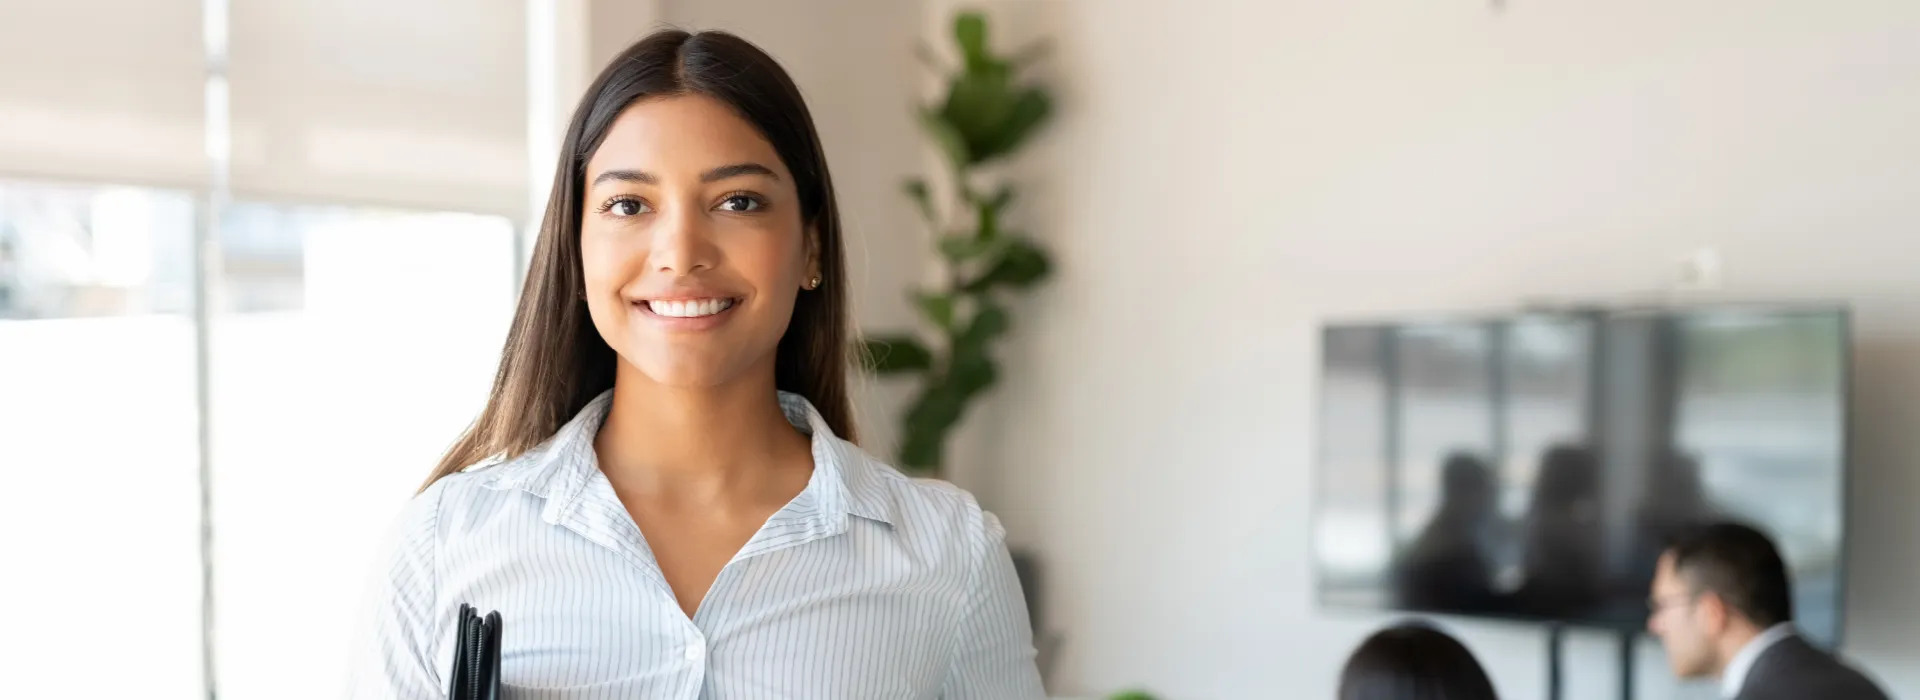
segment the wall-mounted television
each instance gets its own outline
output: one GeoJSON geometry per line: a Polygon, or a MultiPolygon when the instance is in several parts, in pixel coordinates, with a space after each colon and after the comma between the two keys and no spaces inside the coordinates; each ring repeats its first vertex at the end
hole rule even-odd
{"type": "Polygon", "coordinates": [[[1807,638],[1832,647],[1840,641],[1843,603],[1850,355],[1849,311],[1839,306],[1748,306],[1643,310],[1602,310],[1334,323],[1322,326],[1314,542],[1318,595],[1323,606],[1524,619],[1623,630],[1643,628],[1652,573],[1667,537],[1708,520],[1735,519],[1767,531],[1783,552],[1793,582],[1796,621],[1807,638]]]}

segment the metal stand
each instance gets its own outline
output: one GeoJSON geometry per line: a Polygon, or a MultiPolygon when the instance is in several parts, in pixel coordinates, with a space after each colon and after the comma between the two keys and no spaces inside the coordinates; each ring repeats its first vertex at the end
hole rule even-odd
{"type": "MultiPolygon", "coordinates": [[[[1565,629],[1561,623],[1549,623],[1547,629],[1547,700],[1561,700],[1565,699],[1563,667],[1564,663],[1565,629]]],[[[1638,633],[1630,630],[1620,630],[1617,637],[1617,657],[1619,692],[1621,700],[1632,700],[1635,694],[1634,676],[1636,644],[1638,633]]]]}
{"type": "Polygon", "coordinates": [[[1636,643],[1638,635],[1635,631],[1623,630],[1619,632],[1617,649],[1618,657],[1619,687],[1621,700],[1632,700],[1635,694],[1634,675],[1636,643]]]}
{"type": "Polygon", "coordinates": [[[1563,626],[1557,622],[1548,624],[1547,657],[1547,700],[1563,700],[1563,664],[1565,631],[1563,626]]]}

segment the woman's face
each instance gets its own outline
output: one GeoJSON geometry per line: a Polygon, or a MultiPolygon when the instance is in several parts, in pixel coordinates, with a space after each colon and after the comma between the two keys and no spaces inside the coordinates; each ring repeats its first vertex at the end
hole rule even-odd
{"type": "Polygon", "coordinates": [[[719,386],[756,370],[772,375],[775,350],[789,323],[798,293],[818,269],[811,232],[804,228],[795,183],[770,143],[724,102],[698,94],[641,100],[623,110],[587,164],[580,240],[586,299],[595,329],[627,365],[659,384],[690,388],[719,386]]]}

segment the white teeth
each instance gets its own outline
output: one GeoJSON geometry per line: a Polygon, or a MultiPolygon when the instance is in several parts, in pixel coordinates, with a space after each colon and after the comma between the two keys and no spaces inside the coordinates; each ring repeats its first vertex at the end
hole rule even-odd
{"type": "Polygon", "coordinates": [[[724,298],[686,301],[648,301],[649,308],[656,314],[669,317],[690,318],[714,315],[733,306],[733,300],[724,298]]]}

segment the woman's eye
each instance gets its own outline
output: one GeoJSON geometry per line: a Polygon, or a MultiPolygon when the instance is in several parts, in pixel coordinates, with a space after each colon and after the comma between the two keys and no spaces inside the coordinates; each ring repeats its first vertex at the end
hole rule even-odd
{"type": "Polygon", "coordinates": [[[610,202],[606,207],[606,211],[617,216],[635,216],[648,211],[646,205],[638,200],[630,199],[620,199],[610,202]]]}
{"type": "Polygon", "coordinates": [[[725,211],[736,212],[745,212],[757,210],[763,206],[757,198],[742,194],[729,196],[721,202],[720,208],[725,211]]]}

